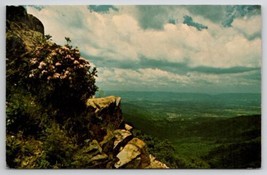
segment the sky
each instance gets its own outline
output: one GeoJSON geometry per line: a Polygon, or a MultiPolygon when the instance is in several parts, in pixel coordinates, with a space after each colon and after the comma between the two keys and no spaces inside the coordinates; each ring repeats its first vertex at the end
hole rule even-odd
{"type": "Polygon", "coordinates": [[[26,6],[28,13],[32,14],[43,22],[46,34],[52,35],[52,40],[58,44],[66,44],[65,37],[69,37],[72,41],[72,45],[78,47],[83,57],[89,60],[91,64],[97,68],[98,72],[96,83],[100,90],[137,91],[160,91],[210,93],[229,93],[233,92],[252,93],[261,93],[261,64],[262,60],[261,11],[260,6],[244,5],[236,6],[226,6],[192,5],[188,6],[174,5],[136,5],[121,6],[115,5],[88,5],[86,6],[26,6]]]}

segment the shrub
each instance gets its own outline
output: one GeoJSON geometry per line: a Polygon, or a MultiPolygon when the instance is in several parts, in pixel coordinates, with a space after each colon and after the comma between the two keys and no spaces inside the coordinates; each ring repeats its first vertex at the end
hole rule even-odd
{"type": "Polygon", "coordinates": [[[66,110],[80,107],[84,102],[87,98],[92,97],[95,93],[97,89],[95,82],[96,72],[96,68],[91,68],[90,63],[86,60],[80,57],[80,53],[77,48],[73,48],[68,44],[62,47],[58,45],[47,42],[40,47],[37,47],[34,52],[30,53],[31,54],[26,56],[29,58],[29,62],[28,83],[31,85],[33,92],[40,93],[40,87],[44,93],[40,95],[43,96],[46,103],[51,103],[57,107],[62,108],[66,110]]]}
{"type": "Polygon", "coordinates": [[[70,168],[73,161],[73,156],[76,152],[78,147],[71,138],[67,136],[66,132],[57,124],[53,123],[51,127],[46,129],[46,137],[42,140],[44,140],[43,146],[45,151],[45,155],[44,159],[48,162],[49,162],[49,167],[47,168],[70,168]]]}

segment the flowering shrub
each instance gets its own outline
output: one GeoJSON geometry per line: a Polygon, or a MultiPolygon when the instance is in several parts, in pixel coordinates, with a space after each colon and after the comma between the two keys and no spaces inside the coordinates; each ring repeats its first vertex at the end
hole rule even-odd
{"type": "Polygon", "coordinates": [[[94,95],[97,89],[95,82],[96,72],[96,68],[92,68],[89,62],[80,56],[80,52],[77,48],[73,48],[69,45],[61,46],[54,44],[48,43],[48,42],[37,48],[30,54],[28,78],[29,79],[33,89],[34,90],[39,93],[40,90],[46,91],[45,92],[44,96],[51,98],[46,102],[51,102],[51,100],[57,104],[63,106],[67,105],[73,107],[74,103],[82,102],[88,98],[94,95]],[[45,85],[41,87],[37,84],[45,85]]]}

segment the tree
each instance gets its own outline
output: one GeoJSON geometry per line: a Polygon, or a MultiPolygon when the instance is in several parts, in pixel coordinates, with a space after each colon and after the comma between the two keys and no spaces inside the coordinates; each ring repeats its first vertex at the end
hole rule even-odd
{"type": "Polygon", "coordinates": [[[69,37],[65,37],[66,42],[67,40],[67,44],[68,46],[71,42],[71,39],[69,37]]]}

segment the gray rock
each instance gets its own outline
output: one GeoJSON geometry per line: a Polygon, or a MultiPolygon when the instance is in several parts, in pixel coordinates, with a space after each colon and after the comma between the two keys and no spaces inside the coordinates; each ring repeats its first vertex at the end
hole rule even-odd
{"type": "Polygon", "coordinates": [[[130,132],[126,130],[117,129],[119,130],[115,130],[114,133],[115,139],[114,143],[114,147],[113,148],[115,153],[118,153],[121,147],[124,147],[133,137],[131,133],[132,132],[130,132]]]}
{"type": "Polygon", "coordinates": [[[129,131],[132,131],[133,129],[134,128],[130,125],[126,123],[125,122],[124,128],[129,131]]]}
{"type": "Polygon", "coordinates": [[[164,169],[169,168],[167,165],[157,160],[156,159],[155,157],[150,154],[149,156],[150,160],[150,164],[146,167],[144,168],[155,169],[164,169]]]}
{"type": "Polygon", "coordinates": [[[148,153],[146,144],[141,140],[137,138],[134,138],[130,141],[129,141],[127,145],[118,153],[117,158],[120,160],[114,164],[115,168],[122,168],[132,166],[129,164],[135,164],[137,163],[133,161],[139,157],[140,158],[140,162],[137,168],[144,168],[144,167],[149,165],[150,163],[149,155],[148,153]]]}
{"type": "Polygon", "coordinates": [[[114,107],[118,107],[120,103],[121,98],[120,97],[112,96],[107,96],[109,97],[101,98],[92,98],[88,99],[86,103],[88,107],[90,107],[94,109],[97,114],[101,112],[102,110],[111,106],[112,105],[114,105],[114,107]]]}
{"type": "Polygon", "coordinates": [[[141,153],[139,149],[136,145],[131,144],[127,144],[117,156],[117,158],[120,160],[114,164],[115,168],[120,168],[137,158],[141,153]]]}

